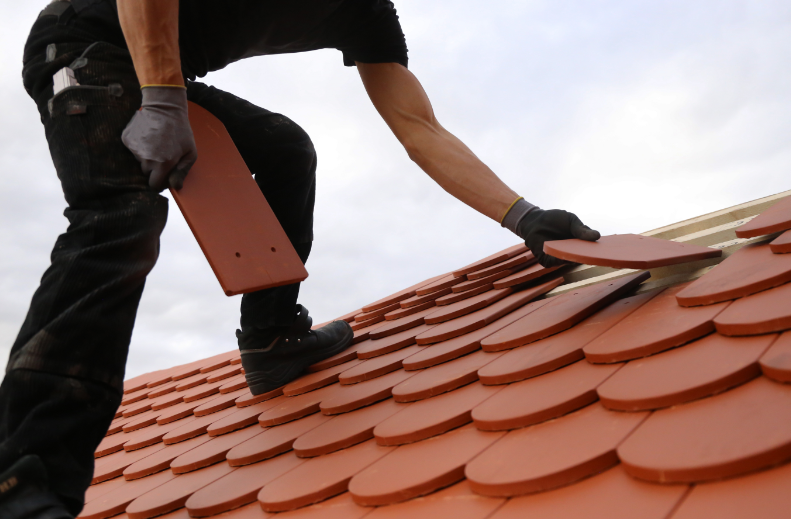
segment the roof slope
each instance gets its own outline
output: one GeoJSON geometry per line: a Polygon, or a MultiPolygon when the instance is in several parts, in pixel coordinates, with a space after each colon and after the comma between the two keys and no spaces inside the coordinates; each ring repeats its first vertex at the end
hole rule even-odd
{"type": "Polygon", "coordinates": [[[123,404],[97,454],[95,476],[81,517],[129,519],[207,517],[228,519],[295,518],[387,519],[392,517],[477,519],[610,517],[673,518],[786,517],[791,504],[791,331],[791,255],[775,254],[769,244],[776,235],[739,239],[734,231],[789,192],[660,229],[646,235],[721,249],[723,256],[652,269],[649,273],[612,267],[579,266],[572,269],[542,269],[520,244],[461,269],[426,281],[342,317],[355,328],[355,344],[345,352],[311,367],[311,372],[277,392],[253,398],[247,388],[236,351],[128,380],[123,404]]]}

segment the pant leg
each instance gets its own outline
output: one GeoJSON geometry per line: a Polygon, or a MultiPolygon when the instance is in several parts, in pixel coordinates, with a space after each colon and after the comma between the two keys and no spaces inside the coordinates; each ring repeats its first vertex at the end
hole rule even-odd
{"type": "MultiPolygon", "coordinates": [[[[145,278],[157,260],[160,234],[167,219],[167,200],[148,189],[147,180],[135,159],[120,141],[121,133],[140,103],[139,87],[128,52],[104,42],[93,45],[83,43],[58,43],[54,61],[47,62],[45,48],[26,49],[27,60],[22,74],[26,89],[37,104],[54,163],[68,206],[64,213],[70,225],[57,240],[51,255],[51,263],[32,299],[26,319],[11,350],[5,378],[0,389],[0,471],[8,467],[24,454],[37,454],[48,468],[52,490],[76,513],[82,507],[83,495],[93,475],[93,452],[108,428],[120,400],[128,347],[145,278]],[[81,86],[65,90],[52,98],[52,75],[81,56],[87,59],[75,72],[81,86]]],[[[46,19],[41,19],[33,26],[39,42],[46,42],[46,19]]],[[[26,172],[34,182],[35,172],[26,172]]]]}
{"type": "MultiPolygon", "coordinates": [[[[213,114],[224,124],[261,190],[301,259],[306,262],[310,252],[313,235],[313,213],[315,197],[316,152],[310,139],[304,130],[285,116],[261,108],[222,90],[196,82],[189,82],[188,87],[188,98],[213,114]]],[[[294,320],[299,287],[299,283],[243,294],[241,305],[241,325],[243,330],[251,327],[264,328],[290,325],[294,320]]]]}

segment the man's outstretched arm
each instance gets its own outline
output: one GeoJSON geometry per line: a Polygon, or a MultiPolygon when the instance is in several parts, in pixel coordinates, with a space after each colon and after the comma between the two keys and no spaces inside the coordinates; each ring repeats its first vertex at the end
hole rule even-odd
{"type": "Polygon", "coordinates": [[[188,117],[186,91],[181,69],[178,32],[179,0],[117,0],[120,23],[130,52],[142,91],[142,101],[141,110],[135,114],[122,135],[123,142],[141,164],[144,173],[149,174],[149,186],[159,192],[169,185],[176,190],[180,189],[189,170],[197,158],[197,152],[188,117]]]}
{"type": "Polygon", "coordinates": [[[357,66],[366,91],[377,110],[406,150],[410,158],[446,191],[469,206],[505,226],[523,238],[542,264],[550,266],[561,262],[543,253],[543,242],[556,239],[578,238],[593,241],[599,239],[599,233],[588,228],[574,214],[559,210],[541,210],[522,200],[462,142],[443,127],[436,119],[428,97],[418,80],[406,67],[396,63],[367,64],[358,62],[357,66]]]}

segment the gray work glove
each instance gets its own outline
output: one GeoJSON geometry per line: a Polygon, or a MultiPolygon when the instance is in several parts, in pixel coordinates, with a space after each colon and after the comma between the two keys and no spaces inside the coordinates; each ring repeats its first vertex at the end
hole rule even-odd
{"type": "Polygon", "coordinates": [[[517,227],[518,235],[524,239],[527,246],[543,267],[554,267],[569,263],[544,253],[544,241],[560,240],[574,238],[590,241],[597,241],[600,237],[600,233],[583,224],[575,214],[562,210],[554,209],[550,210],[534,209],[522,218],[517,227]]]}
{"type": "Polygon", "coordinates": [[[159,192],[169,186],[176,190],[182,189],[184,179],[197,158],[196,146],[188,117],[188,109],[186,89],[175,87],[143,87],[142,92],[142,101],[141,110],[136,112],[122,134],[122,141],[141,164],[143,172],[149,175],[149,186],[159,192]]]}

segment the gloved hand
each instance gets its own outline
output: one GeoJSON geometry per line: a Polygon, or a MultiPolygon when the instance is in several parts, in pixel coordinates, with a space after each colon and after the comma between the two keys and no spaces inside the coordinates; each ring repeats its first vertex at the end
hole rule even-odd
{"type": "Polygon", "coordinates": [[[549,241],[576,238],[588,241],[597,241],[600,237],[600,233],[583,224],[575,214],[562,210],[554,209],[550,210],[534,209],[522,218],[517,227],[518,234],[525,240],[526,244],[541,265],[545,267],[552,267],[562,265],[567,262],[546,254],[543,249],[545,241],[549,241]]]}
{"type": "Polygon", "coordinates": [[[182,189],[184,179],[197,158],[197,149],[189,122],[186,89],[177,87],[143,87],[142,92],[142,103],[141,110],[136,112],[122,134],[122,141],[141,164],[143,172],[149,175],[149,186],[159,193],[169,185],[176,190],[182,189]]]}

